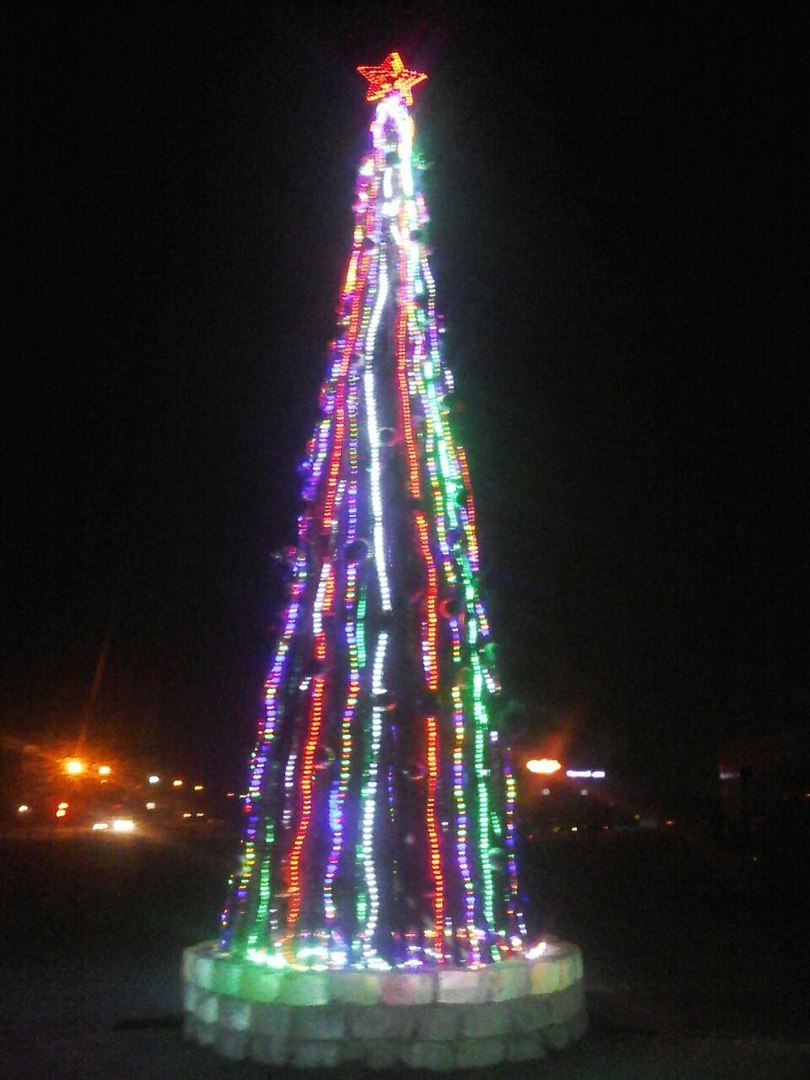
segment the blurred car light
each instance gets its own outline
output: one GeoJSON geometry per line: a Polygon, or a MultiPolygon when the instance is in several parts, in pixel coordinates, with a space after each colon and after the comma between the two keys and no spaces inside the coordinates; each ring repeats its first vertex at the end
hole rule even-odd
{"type": "Polygon", "coordinates": [[[115,818],[111,824],[112,830],[117,833],[132,833],[136,828],[135,822],[131,819],[121,818],[115,818]]]}

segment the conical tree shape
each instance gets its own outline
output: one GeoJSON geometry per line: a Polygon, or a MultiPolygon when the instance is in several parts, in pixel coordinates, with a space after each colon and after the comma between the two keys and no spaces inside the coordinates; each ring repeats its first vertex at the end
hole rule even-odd
{"type": "Polygon", "coordinates": [[[492,714],[499,688],[485,609],[480,595],[475,513],[464,451],[454,440],[446,398],[452,386],[441,356],[432,278],[423,238],[428,218],[413,152],[411,87],[422,79],[392,53],[381,67],[359,69],[370,82],[368,99],[378,102],[371,127],[372,149],[361,165],[356,186],[354,239],[341,298],[339,328],[320,398],[320,416],[306,453],[297,546],[288,553],[289,589],[280,636],[267,680],[265,710],[252,760],[243,845],[223,921],[222,945],[238,957],[275,964],[375,967],[489,963],[522,953],[526,934],[519,910],[514,821],[515,789],[509,759],[492,714]]]}

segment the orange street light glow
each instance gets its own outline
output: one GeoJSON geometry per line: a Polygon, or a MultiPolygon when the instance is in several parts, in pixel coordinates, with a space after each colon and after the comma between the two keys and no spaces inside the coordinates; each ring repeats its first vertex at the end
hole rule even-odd
{"type": "Polygon", "coordinates": [[[64,765],[65,772],[72,776],[77,776],[84,772],[86,767],[85,763],[81,759],[75,758],[65,760],[64,765]]]}
{"type": "Polygon", "coordinates": [[[550,775],[560,770],[562,766],[559,760],[543,758],[541,759],[531,759],[526,764],[527,770],[535,774],[550,775]]]}

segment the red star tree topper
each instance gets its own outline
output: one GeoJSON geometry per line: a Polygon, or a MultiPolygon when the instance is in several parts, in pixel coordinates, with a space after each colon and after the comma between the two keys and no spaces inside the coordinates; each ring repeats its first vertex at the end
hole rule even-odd
{"type": "Polygon", "coordinates": [[[393,91],[400,91],[407,106],[413,104],[412,87],[427,79],[427,74],[413,71],[406,68],[398,52],[391,52],[380,66],[358,66],[357,71],[368,80],[367,101],[372,102],[380,100],[393,91]]]}

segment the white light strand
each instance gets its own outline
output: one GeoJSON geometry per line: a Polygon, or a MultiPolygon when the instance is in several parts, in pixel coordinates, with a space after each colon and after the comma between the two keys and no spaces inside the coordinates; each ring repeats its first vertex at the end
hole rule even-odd
{"type": "MultiPolygon", "coordinates": [[[[374,856],[374,823],[376,804],[378,765],[384,709],[383,705],[374,705],[372,712],[372,725],[368,775],[364,786],[361,831],[361,858],[364,870],[368,900],[368,912],[362,934],[364,956],[374,955],[372,940],[376,929],[379,911],[379,893],[374,856]]],[[[379,636],[372,669],[372,692],[376,697],[385,693],[383,678],[389,633],[382,631],[379,636]]]]}
{"type": "Polygon", "coordinates": [[[379,429],[376,404],[373,356],[375,339],[388,291],[388,280],[384,262],[380,260],[380,272],[375,307],[366,338],[366,364],[364,374],[364,383],[368,438],[370,447],[370,476],[374,553],[383,611],[392,611],[391,595],[386,563],[382,503],[379,429]]]}

